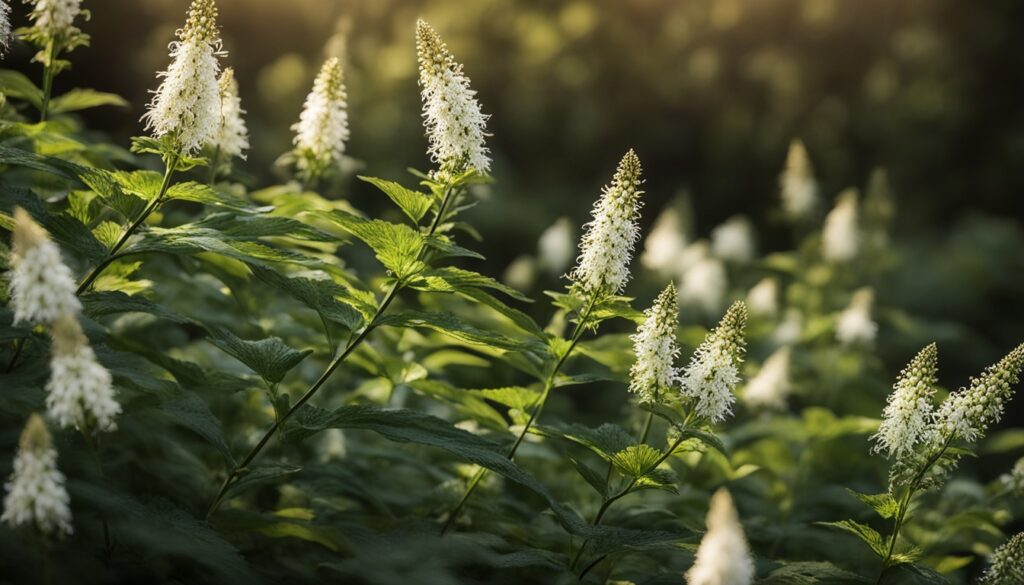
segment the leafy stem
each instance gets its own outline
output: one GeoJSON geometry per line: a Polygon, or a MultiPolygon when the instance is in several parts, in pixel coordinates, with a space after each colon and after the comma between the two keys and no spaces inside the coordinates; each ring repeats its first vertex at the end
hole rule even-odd
{"type": "MultiPolygon", "coordinates": [[[[600,295],[596,292],[590,299],[576,324],[568,345],[553,366],[545,381],[543,390],[538,402],[538,406],[532,412],[526,424],[515,440],[506,455],[507,459],[512,460],[525,437],[541,413],[553,387],[555,378],[576,347],[587,328],[592,311],[600,295]]],[[[481,467],[473,476],[460,500],[449,515],[440,534],[444,535],[453,525],[479,483],[487,473],[487,468],[481,467]]]]}
{"type": "MultiPolygon", "coordinates": [[[[328,365],[318,378],[296,402],[282,415],[278,417],[274,423],[251,449],[244,459],[233,467],[225,479],[218,493],[211,504],[206,514],[207,519],[214,513],[232,485],[259,454],[289,418],[293,415],[319,391],[334,372],[346,359],[369,335],[379,324],[380,320],[401,289],[406,285],[408,278],[400,278],[393,283],[367,324],[328,365]]],[[[434,236],[452,200],[456,198],[457,190],[450,185],[446,187],[436,215],[426,234],[427,237],[434,236]]],[[[426,251],[425,244],[419,251],[417,259],[421,259],[426,251]]]]}

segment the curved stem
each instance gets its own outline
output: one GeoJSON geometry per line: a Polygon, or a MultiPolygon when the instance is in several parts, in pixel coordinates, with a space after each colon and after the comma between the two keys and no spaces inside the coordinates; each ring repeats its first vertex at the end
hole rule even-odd
{"type": "MultiPolygon", "coordinates": [[[[596,293],[590,300],[576,325],[568,347],[556,362],[547,378],[538,404],[506,455],[507,459],[512,460],[525,437],[541,413],[550,394],[556,376],[579,342],[584,332],[591,313],[598,298],[596,293]]],[[[441,531],[442,537],[451,528],[480,481],[486,474],[488,470],[481,467],[471,481],[459,502],[449,515],[441,531]]]]}
{"type": "Polygon", "coordinates": [[[94,268],[77,288],[76,295],[80,295],[88,289],[102,273],[116,258],[118,253],[134,233],[160,205],[169,188],[175,169],[180,158],[180,153],[171,157],[167,162],[162,183],[157,195],[147,205],[141,214],[131,223],[108,253],[105,259],[94,268]]]}
{"type": "MultiPolygon", "coordinates": [[[[279,417],[240,463],[236,464],[226,478],[206,514],[208,519],[216,510],[239,475],[259,454],[287,420],[315,395],[347,357],[359,346],[378,325],[379,320],[404,285],[401,279],[393,284],[376,310],[369,322],[338,356],[334,358],[318,378],[285,414],[279,417]]],[[[455,192],[449,185],[446,189],[437,214],[426,235],[433,236],[455,192]]],[[[425,244],[418,253],[418,259],[422,257],[426,250],[425,244]]]]}

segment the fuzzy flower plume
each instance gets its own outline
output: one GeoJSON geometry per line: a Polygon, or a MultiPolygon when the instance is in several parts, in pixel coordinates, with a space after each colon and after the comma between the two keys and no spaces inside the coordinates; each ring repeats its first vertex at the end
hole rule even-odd
{"type": "Polygon", "coordinates": [[[544,231],[538,240],[538,265],[553,275],[561,275],[568,268],[574,258],[575,251],[574,242],[573,225],[568,218],[562,217],[544,231]]]}
{"type": "Polygon", "coordinates": [[[33,21],[35,29],[52,38],[64,36],[74,29],[74,20],[82,13],[81,0],[24,0],[24,2],[34,5],[28,17],[33,21]]]}
{"type": "Polygon", "coordinates": [[[872,319],[871,313],[874,302],[874,291],[869,287],[864,287],[854,292],[849,306],[840,313],[837,323],[836,337],[844,345],[871,344],[876,337],[878,326],[872,319]]]}
{"type": "Polygon", "coordinates": [[[459,174],[471,168],[480,173],[489,173],[491,162],[485,140],[489,135],[485,129],[488,116],[484,115],[461,65],[456,62],[438,33],[422,19],[416,23],[416,40],[424,124],[429,140],[429,152],[432,161],[439,165],[442,174],[459,174]]]}
{"type": "Polygon", "coordinates": [[[642,265],[647,268],[668,275],[673,275],[677,273],[679,257],[687,246],[687,234],[681,213],[673,205],[664,210],[657,218],[651,230],[645,238],[644,250],[640,258],[642,265]]]}
{"type": "Polygon", "coordinates": [[[760,370],[748,383],[743,394],[744,403],[751,408],[759,408],[781,410],[785,409],[787,398],[792,388],[789,374],[791,357],[791,348],[786,346],[777,350],[765,361],[760,370]]]}
{"type": "Polygon", "coordinates": [[[839,195],[836,206],[829,213],[826,217],[822,234],[822,254],[826,261],[837,263],[848,262],[856,257],[861,247],[861,236],[859,227],[858,192],[855,188],[848,188],[839,195]]]}
{"type": "Polygon", "coordinates": [[[790,145],[784,169],[779,178],[780,192],[784,212],[792,219],[805,219],[814,212],[818,204],[818,186],[814,175],[814,171],[804,144],[798,139],[794,139],[790,145]]]}
{"type": "Polygon", "coordinates": [[[345,150],[345,143],[349,136],[347,105],[347,95],[341,63],[338,58],[333,57],[324,62],[311,90],[307,97],[299,121],[291,127],[297,133],[293,141],[299,170],[301,174],[312,177],[317,176],[326,170],[339,165],[345,150]]]}
{"type": "Polygon", "coordinates": [[[730,307],[717,327],[709,333],[695,351],[690,362],[683,370],[680,381],[682,396],[693,400],[696,414],[713,422],[724,421],[732,412],[732,406],[735,401],[733,391],[740,380],[738,365],[741,361],[745,346],[744,331],[747,319],[747,310],[744,302],[738,301],[730,307]]]}
{"type": "Polygon", "coordinates": [[[720,259],[731,262],[743,263],[753,260],[756,254],[756,245],[753,225],[746,216],[734,216],[713,230],[711,236],[713,253],[720,259]]]}
{"type": "Polygon", "coordinates": [[[15,322],[51,323],[63,314],[75,314],[82,308],[75,294],[76,286],[71,270],[64,264],[58,246],[52,242],[44,229],[35,222],[25,210],[16,207],[14,218],[11,288],[11,300],[15,313],[15,322]]]}
{"type": "Polygon", "coordinates": [[[984,574],[980,582],[981,585],[1019,585],[1024,582],[1024,533],[1018,533],[994,551],[990,559],[990,565],[984,574]]]}
{"type": "Polygon", "coordinates": [[[121,411],[121,407],[115,398],[111,375],[97,360],[95,354],[84,335],[76,318],[72,315],[64,315],[53,324],[52,358],[50,362],[51,376],[46,386],[47,394],[47,416],[62,427],[86,428],[94,426],[100,430],[112,430],[116,427],[114,419],[121,411]]]}
{"type": "Polygon", "coordinates": [[[237,81],[234,76],[234,70],[228,66],[222,73],[218,83],[219,89],[219,117],[220,121],[217,132],[210,142],[212,146],[228,157],[236,157],[245,158],[244,152],[249,149],[249,142],[248,131],[243,116],[246,112],[241,107],[237,81]]]}
{"type": "Polygon", "coordinates": [[[723,487],[712,497],[706,521],[707,528],[696,554],[694,564],[685,576],[687,585],[749,585],[753,582],[754,572],[754,564],[743,529],[729,493],[723,487]]]}
{"type": "Polygon", "coordinates": [[[972,378],[967,388],[962,388],[948,397],[941,405],[934,418],[934,430],[937,436],[933,440],[937,443],[947,440],[962,440],[973,442],[983,437],[988,427],[1001,419],[1005,403],[1012,397],[1012,386],[1018,383],[1021,371],[1024,366],[1024,344],[1017,347],[997,363],[989,367],[977,378],[972,378]]]}
{"type": "Polygon", "coordinates": [[[883,452],[890,456],[900,457],[912,452],[918,442],[925,440],[929,423],[932,415],[932,399],[937,381],[937,346],[933,343],[922,349],[900,374],[883,413],[883,420],[878,431],[873,437],[875,443],[874,452],[883,452]]]}
{"type": "Polygon", "coordinates": [[[167,71],[157,74],[163,80],[154,95],[143,118],[147,128],[158,138],[168,137],[183,154],[192,154],[215,139],[220,127],[221,100],[218,79],[221,41],[216,23],[218,12],[213,0],[193,0],[185,26],[177,31],[178,41],[170,45],[171,63],[167,71]]]}
{"type": "Polygon", "coordinates": [[[73,532],[68,494],[65,488],[65,477],[57,468],[57,451],[53,448],[51,437],[42,418],[34,413],[29,419],[20,439],[19,448],[14,461],[14,469],[9,481],[5,486],[7,492],[4,502],[4,508],[1,520],[13,528],[28,524],[32,524],[45,534],[67,535],[73,532]]]}
{"type": "Polygon", "coordinates": [[[629,266],[636,243],[639,237],[639,220],[641,172],[640,160],[633,150],[629,150],[622,159],[610,185],[606,186],[592,210],[592,221],[585,225],[586,231],[581,240],[577,265],[569,276],[577,289],[590,294],[618,294],[623,290],[630,277],[629,266]]]}
{"type": "Polygon", "coordinates": [[[646,318],[632,337],[636,359],[630,371],[630,391],[638,396],[639,401],[646,404],[662,402],[666,396],[668,389],[674,384],[678,377],[675,361],[680,351],[676,339],[676,332],[678,316],[677,294],[674,284],[670,282],[650,308],[645,311],[646,318]]]}

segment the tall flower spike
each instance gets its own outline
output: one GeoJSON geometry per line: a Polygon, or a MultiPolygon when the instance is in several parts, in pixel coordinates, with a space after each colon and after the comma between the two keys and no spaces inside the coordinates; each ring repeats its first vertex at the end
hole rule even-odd
{"type": "Polygon", "coordinates": [[[349,137],[347,106],[347,96],[341,63],[336,56],[325,61],[306,100],[299,121],[291,127],[297,133],[293,140],[299,173],[308,178],[317,177],[328,169],[339,165],[345,150],[345,143],[349,137]]]}
{"type": "Polygon", "coordinates": [[[647,404],[662,402],[666,398],[668,389],[676,382],[678,376],[675,361],[680,351],[676,338],[678,315],[677,293],[674,283],[670,282],[657,298],[652,306],[645,311],[646,318],[632,337],[636,359],[630,371],[630,381],[629,390],[638,396],[639,402],[647,404]]]}
{"type": "Polygon", "coordinates": [[[990,566],[983,575],[979,585],[1018,585],[1024,582],[1024,532],[1017,534],[995,550],[990,559],[990,566]]]}
{"type": "Polygon", "coordinates": [[[10,47],[12,35],[12,27],[10,19],[11,8],[6,0],[0,0],[0,55],[5,54],[10,47]]]}
{"type": "Polygon", "coordinates": [[[416,23],[416,40],[424,124],[429,140],[429,152],[432,161],[439,165],[441,174],[459,174],[471,168],[481,173],[489,173],[491,162],[485,140],[487,136],[486,123],[489,116],[483,114],[476,98],[476,92],[470,88],[470,80],[464,75],[462,65],[456,62],[438,33],[422,19],[416,23]]]}
{"type": "Polygon", "coordinates": [[[791,352],[790,347],[786,346],[777,350],[772,354],[765,361],[760,370],[749,382],[743,392],[744,403],[749,407],[781,410],[785,409],[788,396],[792,388],[789,372],[790,368],[791,352]]]}
{"type": "Polygon", "coordinates": [[[889,456],[900,457],[913,451],[915,445],[925,439],[932,414],[932,399],[937,381],[937,345],[932,343],[920,351],[900,374],[883,413],[883,420],[877,433],[872,437],[876,444],[873,451],[884,452],[889,456]]]}
{"type": "Polygon", "coordinates": [[[42,418],[36,414],[32,414],[23,430],[14,462],[14,469],[9,481],[5,486],[7,492],[4,502],[4,508],[1,520],[13,528],[32,523],[45,534],[69,534],[73,532],[68,494],[65,488],[65,476],[56,468],[57,452],[53,447],[51,437],[42,418]]]}
{"type": "Polygon", "coordinates": [[[245,158],[244,152],[249,149],[249,142],[248,131],[243,116],[246,112],[241,107],[241,102],[238,91],[238,83],[234,76],[234,70],[229,67],[224,69],[218,82],[219,90],[219,124],[217,132],[210,142],[212,146],[228,157],[236,157],[245,158]]]}
{"type": "Polygon", "coordinates": [[[107,431],[116,428],[114,419],[122,410],[115,398],[111,375],[98,361],[75,316],[64,315],[53,324],[52,358],[50,362],[51,376],[46,386],[48,394],[46,400],[48,416],[62,427],[82,428],[95,426],[99,430],[107,431]]]}
{"type": "Polygon", "coordinates": [[[641,163],[632,148],[625,155],[621,161],[610,185],[604,188],[592,211],[593,220],[585,225],[586,231],[579,245],[580,251],[576,266],[569,276],[575,287],[588,294],[618,294],[623,290],[630,277],[629,264],[640,233],[638,224],[640,203],[641,163]]]}
{"type": "Polygon", "coordinates": [[[694,564],[685,576],[687,585],[749,585],[753,582],[754,572],[754,564],[746,538],[736,510],[728,491],[723,488],[718,490],[712,498],[706,521],[707,528],[696,554],[694,564]]]}
{"type": "Polygon", "coordinates": [[[694,400],[694,411],[700,416],[714,422],[721,422],[730,415],[735,398],[733,391],[740,380],[738,366],[745,348],[744,330],[747,319],[747,309],[743,302],[737,301],[728,310],[717,327],[709,333],[695,351],[690,362],[683,370],[681,377],[681,390],[683,397],[694,400]]]}
{"type": "Polygon", "coordinates": [[[844,345],[869,344],[873,342],[877,333],[878,325],[873,321],[871,313],[874,302],[874,291],[869,287],[864,287],[854,292],[849,306],[840,313],[837,322],[836,337],[844,345]]]}
{"type": "Polygon", "coordinates": [[[818,187],[813,168],[803,142],[795,138],[790,145],[784,170],[779,178],[781,200],[784,212],[793,219],[804,219],[813,213],[818,205],[818,187]]]}
{"type": "Polygon", "coordinates": [[[772,277],[765,277],[749,290],[746,298],[746,302],[752,314],[759,316],[774,318],[779,312],[778,298],[779,294],[779,285],[777,280],[772,277]]]}
{"type": "Polygon", "coordinates": [[[170,44],[171,63],[167,71],[158,73],[157,77],[163,79],[148,107],[148,111],[143,117],[147,128],[158,138],[169,137],[174,145],[184,154],[193,154],[216,137],[220,126],[221,101],[218,80],[219,67],[218,57],[223,55],[216,21],[218,13],[214,0],[193,0],[185,26],[177,31],[178,41],[170,44]]]}
{"type": "Polygon", "coordinates": [[[48,323],[65,314],[75,314],[82,308],[76,294],[76,284],[70,269],[63,262],[59,248],[49,237],[45,230],[35,222],[25,210],[16,207],[14,217],[11,292],[11,299],[15,313],[15,322],[35,322],[48,323]]]}
{"type": "Polygon", "coordinates": [[[848,188],[839,195],[836,206],[826,215],[822,236],[822,253],[824,258],[830,262],[840,263],[850,261],[856,257],[861,247],[861,240],[858,205],[859,194],[855,188],[848,188]]]}
{"type": "Polygon", "coordinates": [[[935,442],[958,439],[973,442],[981,438],[990,425],[1000,420],[1003,412],[1004,404],[1012,397],[1012,387],[1019,382],[1019,377],[1024,364],[1024,343],[1016,348],[996,364],[988,367],[979,377],[971,379],[969,386],[951,394],[941,405],[934,419],[935,442]]]}
{"type": "Polygon", "coordinates": [[[725,222],[714,229],[711,234],[712,250],[717,257],[725,261],[741,263],[752,261],[756,254],[754,228],[748,217],[738,215],[730,218],[725,222]]]}
{"type": "Polygon", "coordinates": [[[81,0],[24,0],[24,2],[34,5],[28,17],[34,22],[34,27],[50,38],[62,36],[72,31],[75,19],[82,11],[81,6],[81,0]]]}

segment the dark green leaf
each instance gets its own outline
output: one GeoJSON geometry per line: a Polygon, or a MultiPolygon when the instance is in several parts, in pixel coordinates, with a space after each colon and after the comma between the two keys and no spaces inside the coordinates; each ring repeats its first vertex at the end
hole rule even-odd
{"type": "Polygon", "coordinates": [[[243,363],[270,383],[277,383],[281,381],[289,370],[293,368],[310,354],[312,350],[298,351],[288,346],[284,341],[277,337],[271,337],[256,341],[242,340],[224,328],[214,328],[208,341],[243,363]]]}

